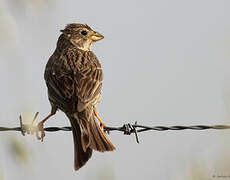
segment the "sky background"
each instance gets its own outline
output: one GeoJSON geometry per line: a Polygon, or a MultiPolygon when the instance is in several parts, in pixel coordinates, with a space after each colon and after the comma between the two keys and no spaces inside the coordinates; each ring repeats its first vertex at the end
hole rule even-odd
{"type": "MultiPolygon", "coordinates": [[[[110,1],[106,0],[90,1],[68,0],[0,0],[0,79],[1,85],[0,102],[0,126],[14,127],[19,125],[18,114],[23,114],[24,120],[29,122],[36,111],[40,112],[38,120],[43,118],[51,111],[47,96],[47,90],[43,76],[45,65],[55,49],[60,32],[68,23],[86,23],[106,37],[91,48],[101,62],[104,70],[104,79],[102,99],[98,109],[100,115],[108,126],[121,126],[127,122],[153,126],[230,124],[230,10],[230,0],[154,0],[150,1],[124,0],[110,1]]],[[[94,152],[92,157],[83,168],[75,172],[73,166],[73,145],[71,132],[47,133],[43,143],[37,141],[34,136],[22,136],[17,132],[6,132],[0,134],[0,180],[22,179],[27,180],[54,179],[58,180],[65,179],[71,180],[106,179],[116,180],[131,179],[135,180],[142,179],[176,180],[193,179],[214,179],[216,175],[225,175],[230,176],[230,156],[230,131],[217,131],[211,130],[199,131],[185,130],[187,131],[147,132],[139,134],[140,144],[136,144],[134,136],[125,136],[119,132],[111,132],[110,138],[116,147],[116,151],[111,153],[102,153],[94,152]],[[14,144],[18,145],[24,152],[16,153],[14,144]]],[[[69,126],[69,121],[62,112],[58,112],[54,117],[47,121],[46,126],[69,126]]]]}

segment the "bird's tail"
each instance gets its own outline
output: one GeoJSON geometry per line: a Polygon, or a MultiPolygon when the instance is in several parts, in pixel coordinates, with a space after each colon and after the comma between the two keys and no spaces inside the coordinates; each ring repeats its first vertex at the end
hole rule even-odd
{"type": "Polygon", "coordinates": [[[85,149],[87,150],[83,150],[81,136],[81,130],[76,118],[75,120],[75,118],[71,116],[72,117],[69,117],[72,128],[73,137],[74,145],[74,166],[75,170],[77,170],[79,169],[88,161],[92,154],[92,149],[90,148],[85,149]]]}
{"type": "Polygon", "coordinates": [[[83,112],[75,114],[72,116],[68,116],[70,120],[72,128],[74,144],[74,166],[76,171],[80,168],[88,161],[92,154],[92,150],[94,150],[102,152],[107,151],[111,151],[116,150],[114,146],[100,127],[96,121],[96,119],[94,115],[90,115],[83,111],[83,112]]]}

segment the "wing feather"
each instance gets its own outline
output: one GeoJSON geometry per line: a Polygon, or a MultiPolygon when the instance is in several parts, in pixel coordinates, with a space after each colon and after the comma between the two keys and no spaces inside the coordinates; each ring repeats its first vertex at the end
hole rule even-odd
{"type": "Polygon", "coordinates": [[[45,78],[47,85],[49,98],[52,104],[56,105],[56,106],[64,111],[71,111],[71,112],[84,110],[88,106],[97,104],[100,98],[103,78],[103,74],[100,63],[96,57],[91,51],[87,52],[83,52],[75,49],[69,49],[65,52],[64,52],[58,56],[51,56],[47,64],[45,74],[45,78]]]}

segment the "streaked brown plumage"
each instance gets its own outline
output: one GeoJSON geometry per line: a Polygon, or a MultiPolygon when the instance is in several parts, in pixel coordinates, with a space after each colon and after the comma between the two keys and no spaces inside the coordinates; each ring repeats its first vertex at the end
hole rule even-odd
{"type": "MultiPolygon", "coordinates": [[[[48,118],[56,113],[57,109],[61,110],[66,114],[70,121],[72,128],[74,142],[75,170],[77,170],[85,164],[92,155],[92,150],[96,150],[101,152],[114,150],[115,148],[98,124],[95,116],[97,104],[99,103],[101,92],[103,76],[103,72],[100,63],[90,48],[94,42],[103,38],[102,35],[92,30],[88,25],[82,24],[68,24],[64,30],[61,30],[62,33],[58,40],[56,50],[50,58],[46,66],[44,77],[48,88],[48,96],[52,107],[51,114],[38,124],[43,129],[43,124],[48,118]]],[[[42,140],[45,135],[43,130],[41,137],[42,140]]]]}

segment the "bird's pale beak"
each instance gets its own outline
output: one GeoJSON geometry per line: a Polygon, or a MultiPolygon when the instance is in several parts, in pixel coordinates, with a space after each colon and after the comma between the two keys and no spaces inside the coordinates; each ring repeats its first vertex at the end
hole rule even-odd
{"type": "Polygon", "coordinates": [[[98,41],[104,38],[104,36],[97,32],[93,32],[95,33],[91,36],[91,40],[96,41],[98,41]]]}

